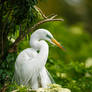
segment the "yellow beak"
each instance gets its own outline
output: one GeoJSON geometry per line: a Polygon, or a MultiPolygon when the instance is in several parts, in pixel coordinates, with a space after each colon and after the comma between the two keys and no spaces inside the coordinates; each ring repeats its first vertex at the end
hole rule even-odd
{"type": "Polygon", "coordinates": [[[51,41],[57,45],[57,46],[63,50],[64,50],[64,47],[60,45],[60,43],[56,41],[56,40],[52,38],[51,41]]]}

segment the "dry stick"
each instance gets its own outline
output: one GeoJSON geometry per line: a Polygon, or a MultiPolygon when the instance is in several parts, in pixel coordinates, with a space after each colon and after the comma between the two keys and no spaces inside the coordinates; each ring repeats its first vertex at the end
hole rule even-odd
{"type": "Polygon", "coordinates": [[[17,47],[18,43],[22,40],[23,40],[23,38],[31,32],[32,32],[40,25],[47,22],[56,21],[64,21],[64,19],[52,19],[56,17],[56,15],[53,16],[53,17],[45,19],[40,21],[32,27],[30,28],[29,29],[26,33],[21,34],[15,41],[12,45],[10,49],[7,51],[11,52],[9,53],[14,52],[14,48],[17,47]]]}
{"type": "Polygon", "coordinates": [[[38,10],[44,19],[50,18],[53,19],[58,15],[52,14],[48,16],[46,16],[43,12],[38,6],[34,6],[34,8],[38,10]]]}
{"type": "Polygon", "coordinates": [[[48,18],[47,17],[39,7],[35,6],[33,7],[38,10],[44,19],[48,18]]]}
{"type": "Polygon", "coordinates": [[[54,15],[49,19],[54,19],[54,18],[58,16],[56,15],[58,14],[54,15]]]}

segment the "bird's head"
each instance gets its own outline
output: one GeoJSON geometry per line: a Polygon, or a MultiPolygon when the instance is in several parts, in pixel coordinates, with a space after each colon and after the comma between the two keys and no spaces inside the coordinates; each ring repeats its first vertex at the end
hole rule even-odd
{"type": "Polygon", "coordinates": [[[34,34],[33,35],[37,34],[36,35],[35,38],[37,37],[37,40],[39,37],[39,40],[45,40],[51,43],[52,44],[56,45],[63,50],[64,50],[64,48],[58,41],[57,42],[53,36],[48,30],[44,29],[39,29],[33,33],[36,33],[34,34]]]}

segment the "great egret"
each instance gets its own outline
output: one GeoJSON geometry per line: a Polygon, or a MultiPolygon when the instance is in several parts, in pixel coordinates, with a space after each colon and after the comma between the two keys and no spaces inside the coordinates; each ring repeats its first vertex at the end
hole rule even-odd
{"type": "Polygon", "coordinates": [[[60,45],[61,44],[57,42],[49,31],[45,29],[39,29],[35,31],[31,36],[30,40],[30,44],[31,48],[28,48],[22,51],[18,56],[15,63],[15,81],[20,85],[24,85],[29,86],[33,89],[38,89],[41,85],[41,87],[46,88],[47,86],[47,84],[51,84],[51,81],[49,77],[46,69],[45,66],[48,56],[48,54],[49,50],[48,45],[44,40],[46,40],[51,43],[54,44],[55,44],[61,48],[63,49],[64,48],[60,45]],[[39,53],[37,52],[39,49],[39,53]]]}

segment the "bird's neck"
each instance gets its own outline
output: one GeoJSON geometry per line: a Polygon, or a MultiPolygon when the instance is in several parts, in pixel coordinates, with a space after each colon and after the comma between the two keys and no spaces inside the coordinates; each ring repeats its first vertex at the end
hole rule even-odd
{"type": "Polygon", "coordinates": [[[48,53],[49,49],[48,44],[44,41],[40,41],[40,47],[41,45],[40,49],[39,56],[41,56],[42,60],[43,58],[46,63],[48,56],[49,51],[48,53]]]}
{"type": "Polygon", "coordinates": [[[39,50],[38,57],[39,58],[40,58],[42,64],[45,64],[46,62],[47,61],[49,48],[48,45],[44,40],[40,40],[40,41],[37,39],[32,39],[30,42],[31,47],[35,49],[36,51],[39,50]]]}

